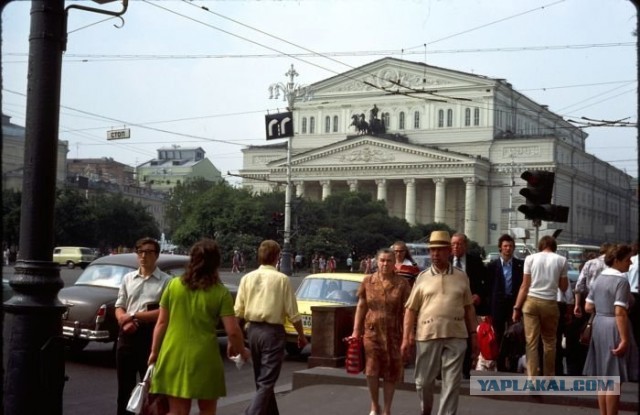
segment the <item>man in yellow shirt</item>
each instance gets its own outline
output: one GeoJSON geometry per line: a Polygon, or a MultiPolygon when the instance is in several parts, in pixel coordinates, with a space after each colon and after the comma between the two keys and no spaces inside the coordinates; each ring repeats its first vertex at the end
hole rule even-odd
{"type": "Polygon", "coordinates": [[[272,240],[264,240],[258,250],[258,261],[260,265],[258,269],[247,274],[241,279],[235,303],[235,313],[237,318],[246,322],[246,333],[250,346],[257,392],[244,414],[249,415],[265,414],[274,415],[279,414],[274,392],[274,388],[279,375],[284,357],[286,340],[284,326],[286,317],[292,322],[298,334],[298,347],[303,348],[307,343],[293,290],[287,276],[275,269],[280,253],[280,245],[272,240]]]}

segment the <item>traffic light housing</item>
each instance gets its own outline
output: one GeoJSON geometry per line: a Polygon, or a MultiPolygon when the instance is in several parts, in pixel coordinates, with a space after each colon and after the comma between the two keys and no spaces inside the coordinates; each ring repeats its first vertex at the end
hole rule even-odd
{"type": "Polygon", "coordinates": [[[282,212],[273,212],[272,215],[272,219],[269,223],[269,225],[274,226],[280,228],[285,225],[284,224],[284,213],[282,212]]]}
{"type": "Polygon", "coordinates": [[[551,201],[555,176],[554,172],[538,171],[526,171],[522,173],[521,178],[527,182],[527,187],[520,190],[520,194],[526,198],[526,205],[519,205],[518,210],[524,214],[526,219],[535,220],[542,220],[547,214],[549,210],[551,201]]]}
{"type": "Polygon", "coordinates": [[[526,219],[535,220],[541,220],[557,222],[568,222],[569,207],[551,204],[553,190],[555,178],[555,174],[552,172],[532,170],[523,172],[521,178],[527,182],[527,187],[520,190],[520,194],[526,198],[526,204],[518,206],[518,210],[524,214],[526,219]]]}

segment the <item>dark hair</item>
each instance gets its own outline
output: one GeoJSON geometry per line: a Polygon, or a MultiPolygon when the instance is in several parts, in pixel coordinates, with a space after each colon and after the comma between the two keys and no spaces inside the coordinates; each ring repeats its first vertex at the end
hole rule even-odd
{"type": "Polygon", "coordinates": [[[258,261],[260,265],[270,265],[274,264],[279,257],[280,251],[281,251],[280,246],[276,241],[272,240],[264,240],[260,245],[258,249],[258,261]]]}
{"type": "Polygon", "coordinates": [[[149,237],[145,237],[136,241],[135,247],[135,251],[136,251],[146,244],[150,244],[154,245],[155,250],[157,254],[160,252],[160,245],[156,239],[149,237]]]}
{"type": "Polygon", "coordinates": [[[621,261],[631,254],[633,249],[630,245],[622,244],[617,245],[612,245],[605,255],[605,264],[610,267],[614,265],[615,260],[621,261]]]}
{"type": "Polygon", "coordinates": [[[515,241],[513,237],[508,234],[504,234],[500,236],[498,240],[498,247],[500,248],[503,242],[510,242],[515,245],[515,241]]]}
{"type": "Polygon", "coordinates": [[[381,254],[391,254],[393,258],[394,254],[394,252],[389,248],[382,248],[378,250],[376,254],[376,259],[381,254]]]}
{"type": "MultiPolygon", "coordinates": [[[[398,246],[402,246],[405,252],[405,258],[409,260],[411,263],[415,265],[416,263],[412,257],[410,252],[405,242],[400,240],[398,240],[391,246],[393,247],[398,246]]],[[[377,252],[379,254],[381,250],[377,252]]]]}
{"type": "Polygon", "coordinates": [[[191,248],[189,254],[191,258],[185,274],[181,278],[182,283],[191,290],[201,289],[205,290],[214,285],[221,282],[218,271],[221,261],[221,254],[217,243],[211,239],[202,239],[194,244],[191,248]]]}
{"type": "Polygon", "coordinates": [[[540,252],[545,250],[546,249],[550,249],[552,252],[556,252],[557,248],[557,243],[554,237],[553,237],[549,235],[544,235],[539,241],[538,245],[538,249],[540,252]]]}
{"type": "Polygon", "coordinates": [[[608,243],[610,242],[605,242],[600,246],[599,253],[601,255],[605,255],[613,245],[614,244],[608,243]]]}

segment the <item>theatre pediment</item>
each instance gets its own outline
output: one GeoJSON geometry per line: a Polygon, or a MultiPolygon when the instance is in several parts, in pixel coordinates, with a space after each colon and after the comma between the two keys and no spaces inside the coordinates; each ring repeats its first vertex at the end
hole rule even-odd
{"type": "MultiPolygon", "coordinates": [[[[360,138],[354,138],[296,155],[292,157],[292,164],[295,168],[308,167],[351,166],[361,165],[418,164],[430,163],[437,164],[451,164],[462,163],[467,164],[473,159],[468,156],[452,152],[375,137],[364,136],[360,138]]],[[[286,166],[286,160],[280,159],[269,165],[272,169],[286,166]]]]}
{"type": "Polygon", "coordinates": [[[432,91],[441,89],[465,88],[492,85],[495,81],[487,78],[462,72],[444,69],[415,62],[404,61],[391,58],[385,58],[339,76],[330,78],[312,85],[313,94],[316,99],[326,95],[330,95],[359,92],[367,92],[387,90],[397,93],[417,93],[423,91],[432,91]]]}

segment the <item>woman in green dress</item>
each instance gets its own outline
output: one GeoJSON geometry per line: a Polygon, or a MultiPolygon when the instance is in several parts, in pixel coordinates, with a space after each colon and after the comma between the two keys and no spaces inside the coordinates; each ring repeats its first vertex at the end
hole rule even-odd
{"type": "Polygon", "coordinates": [[[218,271],[221,260],[220,251],[216,242],[210,239],[204,239],[194,244],[190,251],[191,259],[184,276],[172,280],[164,291],[160,304],[160,313],[154,332],[149,364],[155,363],[150,392],[168,396],[171,415],[187,415],[190,411],[192,399],[197,399],[201,415],[214,415],[216,411],[217,399],[226,395],[223,364],[215,331],[220,318],[228,336],[228,346],[227,353],[229,357],[241,354],[244,359],[249,359],[249,352],[244,348],[243,335],[234,315],[233,300],[228,290],[221,282],[218,271]]]}

